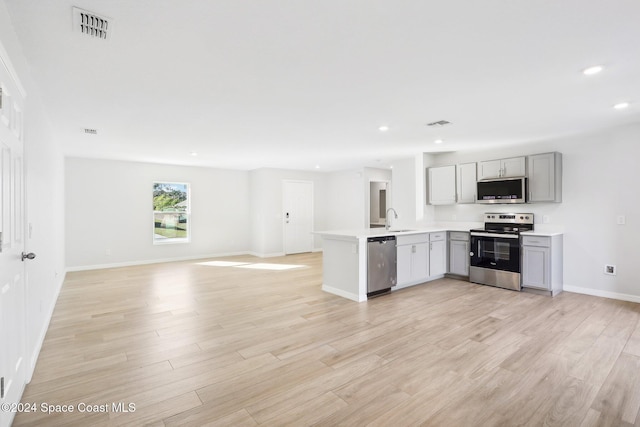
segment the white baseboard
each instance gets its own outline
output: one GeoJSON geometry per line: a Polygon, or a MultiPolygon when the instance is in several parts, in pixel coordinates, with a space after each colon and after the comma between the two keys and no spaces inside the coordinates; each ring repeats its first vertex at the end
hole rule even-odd
{"type": "Polygon", "coordinates": [[[169,262],[184,261],[211,258],[246,255],[248,252],[232,252],[234,253],[209,254],[184,257],[174,257],[170,258],[146,260],[125,262],[93,265],[67,267],[65,271],[70,272],[92,270],[124,267],[142,265],[161,263],[169,262]]]}
{"type": "Polygon", "coordinates": [[[366,301],[366,296],[365,298],[361,300],[357,294],[356,294],[339,289],[323,284],[321,289],[326,292],[346,298],[356,302],[361,302],[366,301]]]}
{"type": "Polygon", "coordinates": [[[245,253],[245,254],[254,256],[262,258],[267,258],[284,256],[286,255],[282,252],[268,253],[261,253],[250,251],[245,253]]]}
{"type": "Polygon", "coordinates": [[[589,295],[631,302],[640,303],[640,296],[620,293],[600,290],[589,288],[580,287],[567,285],[563,285],[563,291],[589,295]]]}
{"type": "Polygon", "coordinates": [[[60,293],[65,279],[65,275],[64,273],[56,285],[55,297],[51,303],[45,317],[45,322],[42,326],[38,339],[31,355],[30,356],[26,374],[26,383],[28,384],[32,379],[40,352],[46,336],[57,302],[60,293]]]}
{"type": "MultiPolygon", "coordinates": [[[[285,256],[285,252],[262,253],[251,251],[243,251],[241,252],[235,252],[199,255],[184,257],[177,257],[158,259],[135,261],[131,261],[115,263],[95,264],[96,265],[75,266],[67,267],[65,272],[71,272],[92,270],[125,267],[160,263],[182,261],[233,256],[251,255],[261,258],[267,258],[285,256]]],[[[322,251],[322,249],[318,249],[313,252],[322,251]]]]}

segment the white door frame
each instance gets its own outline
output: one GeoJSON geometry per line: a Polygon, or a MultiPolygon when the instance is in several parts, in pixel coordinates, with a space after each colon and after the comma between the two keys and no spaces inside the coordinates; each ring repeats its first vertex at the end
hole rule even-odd
{"type": "MultiPolygon", "coordinates": [[[[303,253],[301,252],[289,252],[287,249],[287,227],[286,225],[288,220],[287,213],[286,186],[289,184],[297,183],[310,184],[311,188],[310,207],[311,216],[310,221],[311,232],[313,232],[314,222],[314,214],[315,210],[314,203],[314,195],[315,193],[314,182],[309,180],[282,180],[282,224],[283,232],[282,236],[283,242],[283,254],[303,253]]],[[[310,239],[310,243],[309,252],[313,250],[313,237],[311,234],[310,239]]]]}

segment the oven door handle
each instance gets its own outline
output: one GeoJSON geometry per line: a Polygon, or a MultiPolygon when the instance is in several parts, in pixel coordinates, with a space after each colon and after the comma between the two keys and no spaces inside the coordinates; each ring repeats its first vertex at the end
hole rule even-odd
{"type": "Polygon", "coordinates": [[[472,236],[483,237],[498,238],[515,239],[519,239],[519,235],[511,234],[497,234],[491,233],[475,232],[471,232],[470,235],[472,236]]]}

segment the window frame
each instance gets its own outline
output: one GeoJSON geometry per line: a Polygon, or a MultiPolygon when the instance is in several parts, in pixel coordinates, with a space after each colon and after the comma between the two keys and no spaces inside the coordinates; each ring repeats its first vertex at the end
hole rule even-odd
{"type": "Polygon", "coordinates": [[[191,203],[192,205],[191,196],[191,186],[189,182],[166,181],[153,181],[152,186],[152,199],[151,203],[152,207],[152,239],[153,245],[159,245],[182,244],[191,242],[191,203]],[[186,237],[169,237],[157,238],[156,227],[156,214],[161,214],[166,212],[155,210],[153,193],[157,184],[164,185],[184,186],[186,194],[186,209],[184,212],[176,211],[186,216],[186,237]]]}

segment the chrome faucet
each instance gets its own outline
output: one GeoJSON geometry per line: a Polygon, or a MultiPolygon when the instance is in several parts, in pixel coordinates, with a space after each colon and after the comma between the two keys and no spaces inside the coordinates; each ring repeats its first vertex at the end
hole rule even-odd
{"type": "Polygon", "coordinates": [[[388,230],[390,229],[389,215],[389,211],[393,211],[395,219],[399,218],[398,217],[398,215],[394,208],[388,208],[386,212],[385,223],[385,229],[388,230]]]}

